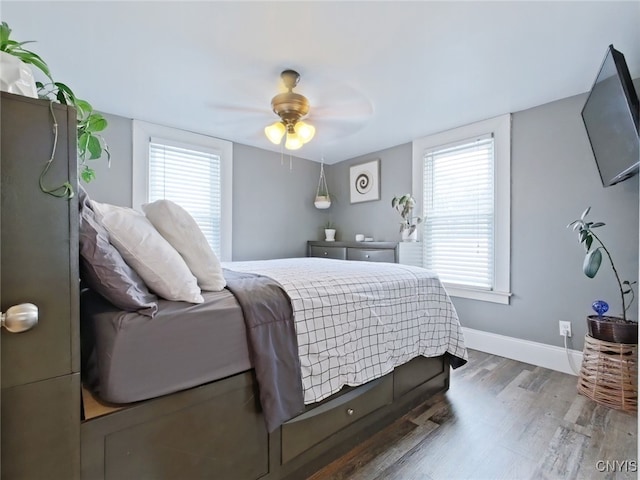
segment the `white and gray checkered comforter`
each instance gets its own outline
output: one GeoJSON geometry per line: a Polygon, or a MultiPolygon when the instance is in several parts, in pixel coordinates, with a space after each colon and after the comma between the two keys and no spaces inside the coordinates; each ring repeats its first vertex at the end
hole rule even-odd
{"type": "Polygon", "coordinates": [[[320,258],[292,258],[286,259],[223,263],[224,268],[268,276],[280,283],[291,299],[295,318],[305,404],[317,402],[340,390],[344,385],[357,386],[389,373],[396,367],[419,355],[428,357],[441,355],[447,352],[456,357],[467,359],[462,332],[454,306],[435,273],[422,268],[396,264],[335,260],[320,258]]]}

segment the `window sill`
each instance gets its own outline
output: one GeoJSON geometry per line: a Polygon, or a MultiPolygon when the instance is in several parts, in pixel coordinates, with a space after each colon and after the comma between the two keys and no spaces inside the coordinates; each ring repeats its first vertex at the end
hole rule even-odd
{"type": "Polygon", "coordinates": [[[502,304],[507,305],[509,304],[512,293],[508,292],[502,292],[469,288],[467,288],[445,283],[444,286],[449,296],[469,299],[502,304]]]}

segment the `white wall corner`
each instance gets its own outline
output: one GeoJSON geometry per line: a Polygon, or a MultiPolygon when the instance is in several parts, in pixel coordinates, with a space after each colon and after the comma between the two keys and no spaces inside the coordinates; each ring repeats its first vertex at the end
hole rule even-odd
{"type": "MultiPolygon", "coordinates": [[[[565,348],[520,339],[463,327],[465,343],[468,348],[496,355],[572,375],[578,375],[572,369],[565,348]]],[[[582,352],[569,349],[569,355],[575,368],[579,371],[582,361],[582,352]]]]}

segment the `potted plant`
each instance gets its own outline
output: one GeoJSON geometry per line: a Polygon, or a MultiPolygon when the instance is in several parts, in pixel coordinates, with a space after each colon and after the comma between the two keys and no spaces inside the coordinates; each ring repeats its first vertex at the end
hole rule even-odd
{"type": "Polygon", "coordinates": [[[400,223],[400,231],[403,241],[417,241],[417,225],[422,222],[422,218],[412,215],[415,204],[415,199],[408,193],[401,196],[395,196],[392,200],[391,205],[400,215],[403,219],[400,223]]]}
{"type": "Polygon", "coordinates": [[[630,307],[635,297],[633,286],[638,282],[621,279],[613,261],[611,254],[602,241],[593,230],[605,226],[604,222],[592,222],[585,220],[592,207],[588,207],[583,213],[579,219],[572,222],[567,226],[578,232],[579,243],[583,245],[586,252],[583,264],[583,273],[590,278],[594,278],[598,272],[602,262],[603,252],[609,261],[615,277],[620,295],[621,307],[621,316],[607,316],[603,315],[608,311],[608,304],[601,300],[594,302],[592,308],[598,313],[587,317],[589,335],[600,340],[616,343],[637,343],[638,335],[638,324],[627,317],[627,311],[630,307]]]}
{"type": "MultiPolygon", "coordinates": [[[[49,81],[49,83],[35,82],[39,97],[44,98],[74,107],[77,114],[77,146],[80,174],[81,178],[87,183],[95,178],[95,171],[87,164],[88,160],[100,159],[104,153],[110,161],[110,154],[108,146],[100,133],[107,127],[107,122],[104,116],[94,111],[92,106],[86,101],[78,98],[68,86],[63,83],[54,81],[49,68],[45,61],[35,53],[22,47],[32,41],[18,42],[10,38],[11,30],[6,22],[2,22],[0,26],[0,52],[17,58],[25,64],[33,65],[41,71],[49,81]]],[[[68,191],[70,185],[64,188],[68,196],[74,193],[68,191]]]]}
{"type": "Polygon", "coordinates": [[[325,233],[325,241],[330,242],[336,241],[335,240],[336,230],[333,223],[329,220],[325,225],[324,231],[325,233]]]}

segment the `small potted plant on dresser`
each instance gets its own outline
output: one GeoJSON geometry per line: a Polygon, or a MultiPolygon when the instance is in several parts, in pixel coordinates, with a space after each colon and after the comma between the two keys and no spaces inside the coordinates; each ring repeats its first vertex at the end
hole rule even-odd
{"type": "Polygon", "coordinates": [[[614,343],[629,344],[638,344],[638,323],[628,318],[627,313],[635,297],[633,287],[637,281],[621,280],[610,253],[602,241],[593,230],[603,227],[606,223],[586,221],[586,218],[590,211],[590,207],[583,212],[580,218],[572,222],[567,226],[578,232],[579,243],[583,245],[586,252],[583,264],[583,273],[590,278],[594,278],[600,268],[604,252],[612,268],[616,280],[621,302],[621,316],[611,316],[604,315],[609,309],[608,304],[601,300],[595,301],[592,306],[598,315],[591,315],[587,317],[589,335],[596,339],[614,343]]]}
{"type": "Polygon", "coordinates": [[[415,201],[411,194],[406,194],[393,197],[391,205],[400,215],[403,219],[400,223],[400,230],[402,241],[407,242],[413,242],[417,241],[417,225],[422,222],[422,218],[412,215],[415,207],[415,201]]]}
{"type": "Polygon", "coordinates": [[[336,230],[334,224],[330,221],[328,221],[325,225],[324,229],[325,235],[325,241],[330,242],[336,241],[335,240],[336,230]]]}

